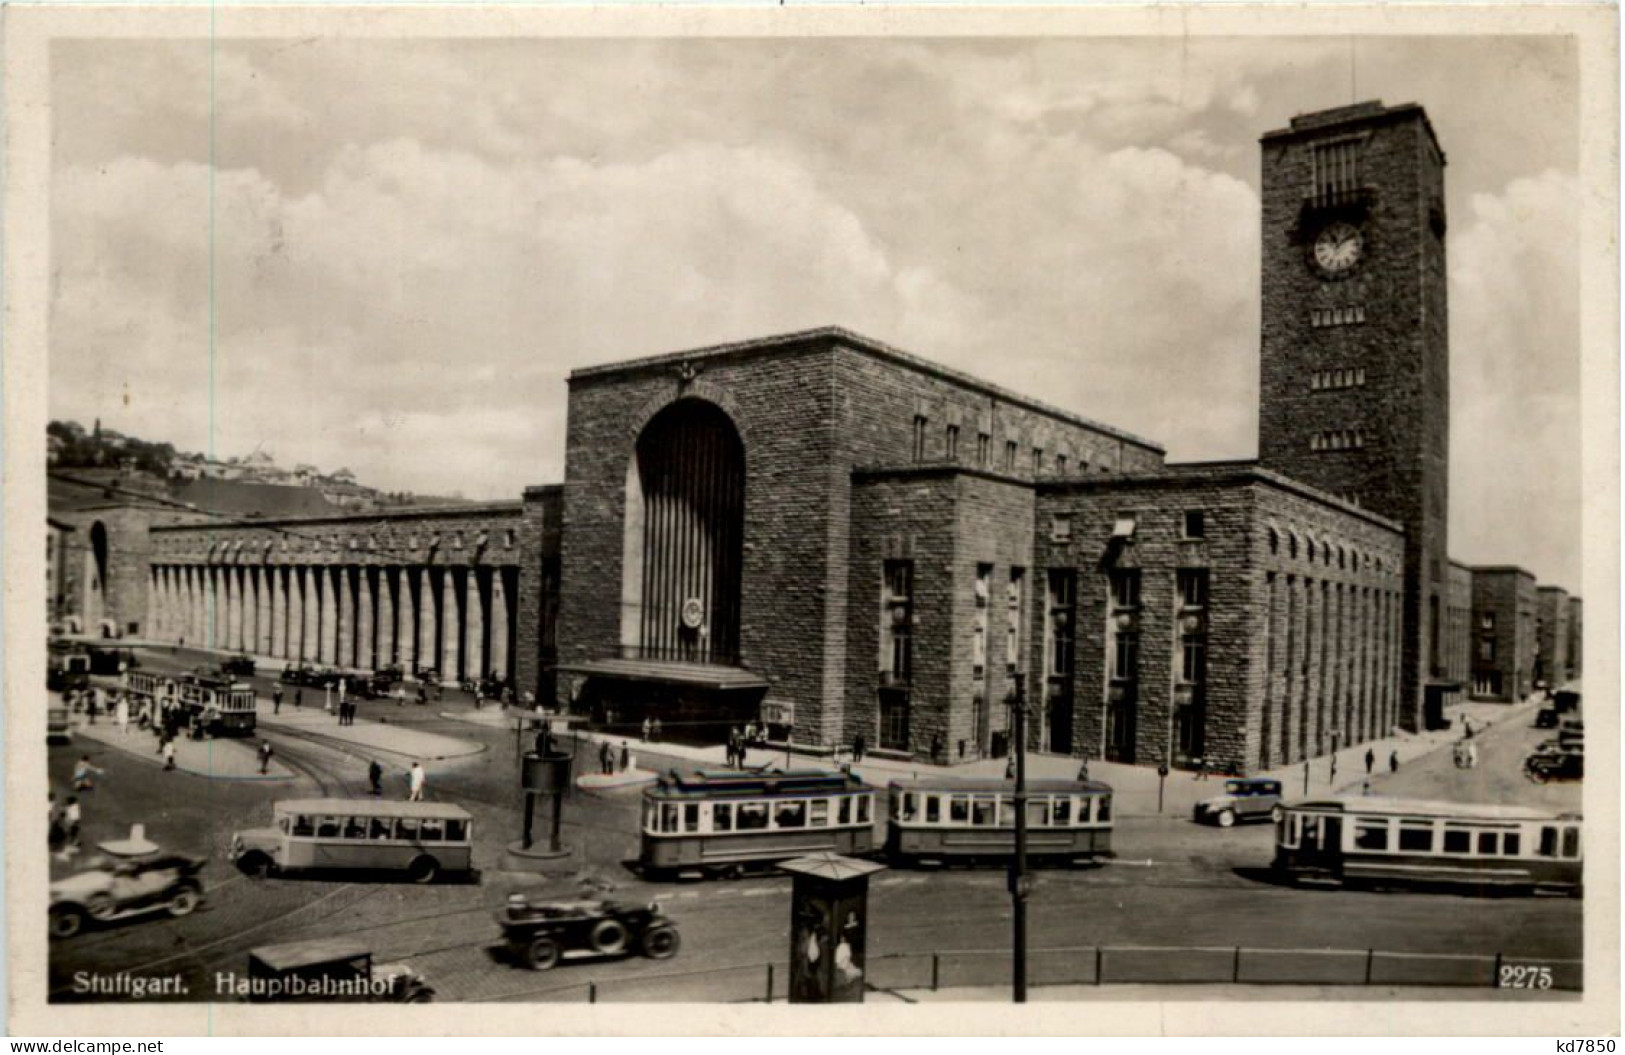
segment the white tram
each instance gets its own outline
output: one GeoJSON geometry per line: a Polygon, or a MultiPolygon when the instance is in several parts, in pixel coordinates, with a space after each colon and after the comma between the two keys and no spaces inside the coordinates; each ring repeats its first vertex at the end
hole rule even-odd
{"type": "MultiPolygon", "coordinates": [[[[956,862],[1006,860],[1014,855],[1016,811],[1012,781],[991,779],[914,778],[894,780],[888,785],[889,805],[885,854],[895,862],[940,865],[956,862]]],[[[1104,783],[1063,780],[1029,780],[1026,790],[1027,852],[1037,862],[1050,861],[1090,863],[1111,857],[1112,789],[1104,783]]]]}
{"type": "Polygon", "coordinates": [[[161,704],[166,701],[182,708],[188,724],[194,721],[201,724],[206,733],[213,736],[252,736],[256,727],[256,694],[251,686],[229,679],[190,674],[169,676],[133,670],[127,676],[128,689],[134,694],[161,704]]]}

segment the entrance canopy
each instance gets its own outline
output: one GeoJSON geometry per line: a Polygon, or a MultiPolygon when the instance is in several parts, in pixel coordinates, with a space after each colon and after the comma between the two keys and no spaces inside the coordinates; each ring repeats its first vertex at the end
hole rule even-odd
{"type": "Polygon", "coordinates": [[[678,685],[715,690],[759,690],[767,688],[768,682],[758,675],[738,667],[653,660],[613,658],[558,666],[560,672],[617,680],[678,685]]]}

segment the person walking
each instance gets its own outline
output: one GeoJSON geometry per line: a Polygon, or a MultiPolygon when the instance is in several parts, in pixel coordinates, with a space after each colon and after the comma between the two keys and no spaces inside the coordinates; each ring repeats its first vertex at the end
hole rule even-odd
{"type": "Polygon", "coordinates": [[[84,755],[74,766],[72,779],[74,790],[78,792],[94,790],[94,775],[102,775],[102,770],[92,764],[88,755],[84,755]]]}
{"type": "Polygon", "coordinates": [[[1393,773],[1397,773],[1399,766],[1399,760],[1397,750],[1395,750],[1391,753],[1389,762],[1390,766],[1390,771],[1393,773]]]}
{"type": "Polygon", "coordinates": [[[599,757],[602,775],[610,775],[613,771],[613,749],[607,740],[601,743],[599,757]]]}
{"type": "Polygon", "coordinates": [[[78,850],[80,843],[80,829],[82,816],[81,807],[77,796],[69,796],[64,807],[62,821],[65,852],[73,853],[78,850]]]}
{"type": "Polygon", "coordinates": [[[1364,756],[1365,769],[1367,777],[1371,776],[1375,760],[1374,750],[1369,747],[1364,756]]]}
{"type": "Polygon", "coordinates": [[[161,751],[164,762],[165,771],[171,771],[176,769],[175,757],[176,749],[174,737],[172,735],[165,738],[161,751]]]}
{"type": "Polygon", "coordinates": [[[630,772],[632,765],[632,756],[627,742],[623,741],[620,753],[620,770],[623,772],[630,772]]]}
{"type": "Polygon", "coordinates": [[[1209,779],[1209,764],[1208,760],[1205,756],[1197,760],[1198,766],[1195,774],[1192,780],[1205,781],[1209,779]]]}
{"type": "Polygon", "coordinates": [[[422,801],[426,781],[426,774],[421,763],[415,760],[409,772],[409,790],[408,801],[422,801]]]}
{"type": "Polygon", "coordinates": [[[642,723],[641,729],[642,733],[641,737],[645,742],[650,741],[652,729],[652,722],[649,717],[645,717],[642,723]]]}
{"type": "Polygon", "coordinates": [[[1082,760],[1076,777],[1076,783],[1086,783],[1089,779],[1089,768],[1088,759],[1082,760]]]}
{"type": "Polygon", "coordinates": [[[658,716],[653,718],[651,728],[651,734],[650,739],[655,742],[660,741],[662,734],[662,724],[658,716]]]}
{"type": "Polygon", "coordinates": [[[302,686],[296,687],[293,699],[293,703],[296,711],[302,711],[303,690],[302,686]]]}
{"type": "Polygon", "coordinates": [[[117,697],[115,708],[115,719],[121,735],[129,735],[130,707],[128,699],[124,694],[120,693],[117,697]]]}
{"type": "Polygon", "coordinates": [[[283,689],[280,683],[274,686],[272,695],[273,705],[273,714],[279,714],[283,698],[283,689]]]}
{"type": "Polygon", "coordinates": [[[369,762],[368,773],[371,795],[382,795],[382,785],[383,769],[378,760],[374,759],[369,762]]]}
{"type": "Polygon", "coordinates": [[[259,773],[266,776],[273,753],[273,749],[269,742],[262,739],[261,743],[258,750],[258,755],[260,767],[259,773]]]}
{"type": "Polygon", "coordinates": [[[865,757],[866,751],[866,739],[863,733],[859,732],[854,736],[853,743],[852,754],[854,763],[861,763],[865,757]]]}
{"type": "Polygon", "coordinates": [[[87,707],[87,714],[88,724],[95,725],[98,712],[103,709],[104,691],[100,686],[95,686],[90,691],[87,707]]]}

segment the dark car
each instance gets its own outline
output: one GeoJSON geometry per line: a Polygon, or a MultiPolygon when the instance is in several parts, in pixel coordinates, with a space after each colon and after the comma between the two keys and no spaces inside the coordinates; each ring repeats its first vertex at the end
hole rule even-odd
{"type": "Polygon", "coordinates": [[[225,674],[241,677],[253,676],[256,672],[256,662],[253,657],[243,654],[229,659],[220,664],[220,668],[225,674]]]}
{"type": "Polygon", "coordinates": [[[376,672],[369,675],[359,675],[347,680],[347,691],[360,698],[372,700],[387,698],[394,690],[399,679],[385,672],[376,672]]]}
{"type": "Polygon", "coordinates": [[[285,685],[300,685],[317,688],[336,687],[341,674],[337,669],[302,663],[296,666],[292,664],[285,666],[278,680],[285,685]]]}
{"type": "Polygon", "coordinates": [[[1197,802],[1194,811],[1194,820],[1199,823],[1210,823],[1227,828],[1241,821],[1270,820],[1282,800],[1282,783],[1277,780],[1258,778],[1233,778],[1225,780],[1223,794],[1197,802]]]}
{"type": "Polygon", "coordinates": [[[1552,781],[1577,781],[1583,779],[1584,761],[1583,743],[1547,741],[1537,747],[1526,759],[1524,769],[1526,776],[1538,783],[1546,783],[1552,781]]]}
{"type": "Polygon", "coordinates": [[[1534,724],[1536,728],[1546,729],[1551,728],[1557,728],[1559,720],[1559,715],[1555,706],[1542,707],[1537,713],[1534,724]]]}
{"type": "Polygon", "coordinates": [[[436,992],[418,971],[405,963],[374,965],[370,948],[350,938],[325,938],[259,947],[250,952],[246,979],[233,976],[232,994],[245,996],[250,1002],[359,1001],[422,1003],[432,1001],[436,992]]]}
{"type": "Polygon", "coordinates": [[[512,895],[505,910],[497,916],[514,961],[536,971],[552,969],[568,952],[611,956],[642,955],[656,960],[674,957],[681,945],[678,929],[656,904],[637,905],[607,900],[531,903],[522,895],[512,895]]]}

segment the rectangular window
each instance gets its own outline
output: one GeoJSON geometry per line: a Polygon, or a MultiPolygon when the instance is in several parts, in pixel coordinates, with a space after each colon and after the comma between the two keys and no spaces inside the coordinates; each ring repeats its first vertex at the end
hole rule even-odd
{"type": "Polygon", "coordinates": [[[951,424],[946,427],[945,436],[945,457],[950,463],[958,460],[959,425],[951,424]]]}
{"type": "Polygon", "coordinates": [[[1023,613],[1023,602],[1025,579],[1025,569],[1012,567],[1007,588],[1006,609],[1006,637],[1005,660],[1007,669],[1013,673],[1020,663],[1020,632],[1023,613]]]}
{"type": "Polygon", "coordinates": [[[851,823],[852,806],[852,796],[842,796],[838,801],[838,808],[837,823],[840,825],[846,825],[851,823]]]}
{"type": "Polygon", "coordinates": [[[1032,450],[1032,472],[1035,477],[1041,475],[1043,471],[1043,452],[1041,448],[1035,447],[1032,450]]]}
{"type": "Polygon", "coordinates": [[[1433,830],[1431,824],[1420,824],[1409,822],[1401,822],[1398,838],[1398,849],[1402,852],[1415,852],[1430,853],[1433,849],[1433,830]]]}
{"type": "Polygon", "coordinates": [[[929,419],[922,415],[915,415],[913,423],[913,458],[916,463],[926,461],[926,433],[929,419]]]}
{"type": "Polygon", "coordinates": [[[1110,572],[1110,594],[1113,608],[1118,610],[1133,609],[1139,607],[1140,585],[1140,569],[1118,569],[1110,572]]]}
{"type": "Polygon", "coordinates": [[[1018,454],[1018,444],[1015,440],[1006,441],[1005,450],[1005,458],[1004,467],[1007,472],[1015,472],[1018,454]]]}
{"type": "Polygon", "coordinates": [[[1493,855],[1497,853],[1497,833],[1491,832],[1480,832],[1477,839],[1477,851],[1479,855],[1493,855]]]}
{"type": "Polygon", "coordinates": [[[941,796],[935,794],[926,796],[925,807],[925,822],[933,824],[938,823],[940,819],[941,796]]]}
{"type": "Polygon", "coordinates": [[[1044,827],[1049,825],[1050,808],[1048,803],[1043,797],[1027,801],[1027,822],[1029,827],[1044,827]]]}
{"type": "Polygon", "coordinates": [[[1072,797],[1068,795],[1058,795],[1053,797],[1051,805],[1051,815],[1050,822],[1052,826],[1061,827],[1070,826],[1072,813],[1072,797]]]}
{"type": "Polygon", "coordinates": [[[1179,569],[1176,575],[1181,607],[1185,609],[1204,609],[1207,603],[1209,573],[1207,569],[1179,569]]]}
{"type": "Polygon", "coordinates": [[[441,819],[424,819],[421,825],[419,835],[420,840],[426,842],[438,842],[443,840],[444,824],[441,819]]]}
{"type": "Polygon", "coordinates": [[[338,838],[341,828],[340,818],[323,816],[319,818],[317,823],[316,834],[317,838],[338,838]]]}
{"type": "Polygon", "coordinates": [[[1072,534],[1072,514],[1054,514],[1051,519],[1050,537],[1052,542],[1061,543],[1071,542],[1072,534]]]}
{"type": "Polygon", "coordinates": [[[446,824],[446,841],[459,842],[469,839],[467,828],[468,822],[462,819],[449,819],[446,824]]]}
{"type": "Polygon", "coordinates": [[[683,810],[683,831],[696,834],[699,830],[700,803],[685,803],[683,810]]]}
{"type": "Polygon", "coordinates": [[[733,809],[733,804],[719,803],[713,805],[712,825],[713,831],[724,832],[732,831],[733,809]]]}
{"type": "Polygon", "coordinates": [[[1563,841],[1562,856],[1566,858],[1578,858],[1580,854],[1580,829],[1576,827],[1565,827],[1563,833],[1563,841]]]}
{"type": "Polygon", "coordinates": [[[964,824],[968,822],[970,813],[969,797],[962,795],[955,795],[950,797],[948,814],[950,823],[964,824]]]}
{"type": "Polygon", "coordinates": [[[764,830],[768,828],[768,807],[766,803],[759,802],[739,803],[736,810],[737,831],[764,830]]]}
{"type": "Polygon", "coordinates": [[[1521,852],[1521,841],[1520,834],[1516,832],[1508,832],[1503,834],[1502,847],[1502,854],[1506,856],[1519,856],[1521,852]]]}
{"type": "Polygon", "coordinates": [[[890,675],[893,681],[908,683],[912,673],[912,617],[913,563],[910,559],[885,561],[883,568],[882,608],[880,614],[881,674],[890,675]]]}
{"type": "Polygon", "coordinates": [[[865,794],[857,798],[857,822],[861,825],[865,825],[870,823],[871,800],[871,795],[865,794]]]}
{"type": "Polygon", "coordinates": [[[828,799],[815,799],[810,802],[809,827],[827,827],[829,823],[830,812],[828,799]]]}
{"type": "Polygon", "coordinates": [[[1186,539],[1200,539],[1205,538],[1205,521],[1204,512],[1200,510],[1185,511],[1183,518],[1183,534],[1186,539]]]}
{"type": "Polygon", "coordinates": [[[1443,834],[1443,852],[1453,854],[1466,854],[1471,852],[1471,832],[1464,830],[1447,829],[1443,834]]]}
{"type": "Polygon", "coordinates": [[[982,468],[989,468],[990,462],[991,436],[985,432],[979,432],[977,438],[977,465],[982,468]]]}
{"type": "Polygon", "coordinates": [[[1075,643],[1074,608],[1076,592],[1076,572],[1071,569],[1051,569],[1048,576],[1047,628],[1049,660],[1047,665],[1049,674],[1059,677],[1072,675],[1075,665],[1075,643]]]}
{"type": "Polygon", "coordinates": [[[1557,828],[1553,826],[1542,826],[1536,854],[1543,857],[1556,857],[1558,853],[1558,847],[1559,837],[1557,828]]]}
{"type": "Polygon", "coordinates": [[[1138,634],[1127,631],[1119,631],[1114,636],[1112,671],[1112,678],[1119,680],[1135,680],[1137,669],[1137,648],[1138,634]]]}
{"type": "Polygon", "coordinates": [[[1357,820],[1355,824],[1355,832],[1354,845],[1356,849],[1368,851],[1386,851],[1388,847],[1388,825],[1386,821],[1364,820],[1357,820]]]}
{"type": "Polygon", "coordinates": [[[1095,805],[1095,816],[1094,818],[1096,822],[1106,822],[1111,820],[1111,801],[1109,797],[1102,796],[1094,799],[1095,805]]]}
{"type": "Polygon", "coordinates": [[[1055,460],[1055,472],[1057,476],[1065,476],[1067,467],[1067,458],[1065,454],[1057,454],[1055,460]]]}
{"type": "Polygon", "coordinates": [[[416,841],[418,836],[418,818],[398,818],[396,821],[394,838],[401,841],[416,841]]]}
{"type": "Polygon", "coordinates": [[[393,838],[393,826],[391,820],[387,818],[372,818],[369,827],[369,838],[376,840],[389,840],[393,838]]]}
{"type": "Polygon", "coordinates": [[[662,807],[660,831],[670,833],[678,831],[679,803],[664,803],[662,807]]]}
{"type": "Polygon", "coordinates": [[[1181,681],[1191,684],[1201,684],[1205,679],[1205,635],[1187,635],[1182,640],[1181,681]]]}
{"type": "Polygon", "coordinates": [[[880,695],[879,707],[880,715],[879,743],[882,749],[903,751],[910,749],[910,701],[906,691],[883,691],[880,695]]]}
{"type": "Polygon", "coordinates": [[[977,796],[972,801],[972,825],[976,827],[993,827],[995,823],[995,799],[985,796],[977,796]]]}
{"type": "Polygon", "coordinates": [[[984,678],[987,660],[987,637],[989,630],[989,605],[993,564],[977,564],[974,588],[974,598],[976,609],[972,629],[972,654],[973,678],[984,678]]]}

